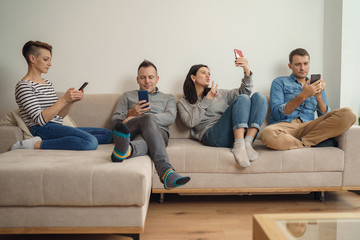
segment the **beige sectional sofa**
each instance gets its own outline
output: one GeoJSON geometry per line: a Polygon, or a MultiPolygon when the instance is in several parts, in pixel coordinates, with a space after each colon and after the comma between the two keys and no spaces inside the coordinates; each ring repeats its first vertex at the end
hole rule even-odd
{"type": "MultiPolygon", "coordinates": [[[[248,169],[240,167],[235,161],[230,149],[207,147],[190,138],[190,130],[184,126],[178,118],[170,128],[170,141],[167,150],[172,164],[179,174],[191,176],[191,181],[183,187],[168,191],[163,188],[148,156],[137,157],[120,163],[111,163],[110,155],[114,144],[102,145],[94,151],[21,150],[9,151],[12,144],[23,137],[28,137],[28,133],[21,131],[21,122],[14,113],[7,116],[9,125],[20,125],[18,126],[0,126],[0,181],[0,234],[19,233],[99,233],[128,234],[137,239],[144,226],[150,193],[211,194],[236,194],[294,192],[360,190],[360,144],[360,126],[354,126],[338,138],[340,147],[314,148],[284,151],[276,151],[266,148],[258,138],[255,143],[255,148],[261,155],[248,169]]],[[[82,101],[74,105],[69,115],[78,126],[101,127],[109,127],[110,118],[120,94],[89,94],[82,101]]],[[[176,98],[181,98],[179,93],[176,98]]]]}

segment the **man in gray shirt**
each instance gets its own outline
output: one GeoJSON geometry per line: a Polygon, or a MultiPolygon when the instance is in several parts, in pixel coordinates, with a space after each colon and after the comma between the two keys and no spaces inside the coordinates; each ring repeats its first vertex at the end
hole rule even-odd
{"type": "Polygon", "coordinates": [[[143,100],[139,101],[138,94],[138,90],[129,91],[124,93],[119,100],[111,119],[111,127],[114,131],[115,148],[112,154],[112,162],[121,162],[125,159],[148,154],[154,163],[156,170],[165,189],[171,189],[186,184],[190,179],[190,177],[183,177],[175,172],[169,161],[166,149],[169,139],[169,126],[175,121],[176,115],[176,101],[172,95],[163,93],[158,90],[157,85],[159,78],[156,66],[149,61],[144,60],[138,68],[137,82],[140,90],[144,90],[148,91],[149,101],[143,100]]]}

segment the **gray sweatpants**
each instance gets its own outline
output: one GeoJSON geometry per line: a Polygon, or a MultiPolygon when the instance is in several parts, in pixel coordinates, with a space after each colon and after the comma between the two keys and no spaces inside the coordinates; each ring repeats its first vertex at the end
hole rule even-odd
{"type": "Polygon", "coordinates": [[[167,131],[159,127],[154,120],[152,114],[147,114],[131,119],[126,124],[130,131],[130,136],[132,149],[132,153],[131,157],[142,156],[148,154],[152,160],[155,166],[157,172],[159,176],[161,183],[162,181],[162,177],[167,170],[173,168],[169,162],[169,159],[166,151],[166,147],[168,144],[169,139],[169,135],[167,131]]]}

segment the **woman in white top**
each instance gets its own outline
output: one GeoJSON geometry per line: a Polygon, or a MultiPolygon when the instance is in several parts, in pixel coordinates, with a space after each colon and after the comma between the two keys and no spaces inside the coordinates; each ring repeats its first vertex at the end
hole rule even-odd
{"type": "Polygon", "coordinates": [[[17,83],[15,91],[16,101],[19,107],[21,115],[25,123],[34,137],[30,139],[17,142],[12,146],[12,150],[21,148],[38,149],[52,149],[75,150],[95,150],[99,144],[111,143],[113,139],[111,130],[101,128],[75,128],[62,125],[63,119],[68,113],[72,105],[83,98],[83,90],[77,90],[73,88],[69,88],[63,96],[58,98],[51,82],[41,77],[42,74],[47,73],[51,66],[52,52],[52,48],[49,44],[38,41],[29,41],[24,46],[22,52],[28,64],[28,71],[21,81],[17,83]]]}

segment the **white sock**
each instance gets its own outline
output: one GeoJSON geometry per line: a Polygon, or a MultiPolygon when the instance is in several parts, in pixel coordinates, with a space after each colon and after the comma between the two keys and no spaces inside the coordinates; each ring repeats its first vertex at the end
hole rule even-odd
{"type": "Polygon", "coordinates": [[[236,160],[242,167],[248,167],[250,166],[250,162],[245,148],[245,143],[244,139],[236,139],[234,143],[234,146],[232,150],[230,151],[233,153],[236,160]]]}
{"type": "Polygon", "coordinates": [[[20,149],[34,149],[34,146],[37,141],[42,140],[40,137],[37,136],[30,139],[24,140],[19,141],[12,146],[11,149],[11,150],[20,149]]]}
{"type": "Polygon", "coordinates": [[[252,146],[253,140],[254,138],[250,136],[246,136],[245,139],[245,146],[247,154],[248,157],[251,162],[255,160],[259,157],[259,153],[254,150],[252,146]]]}

